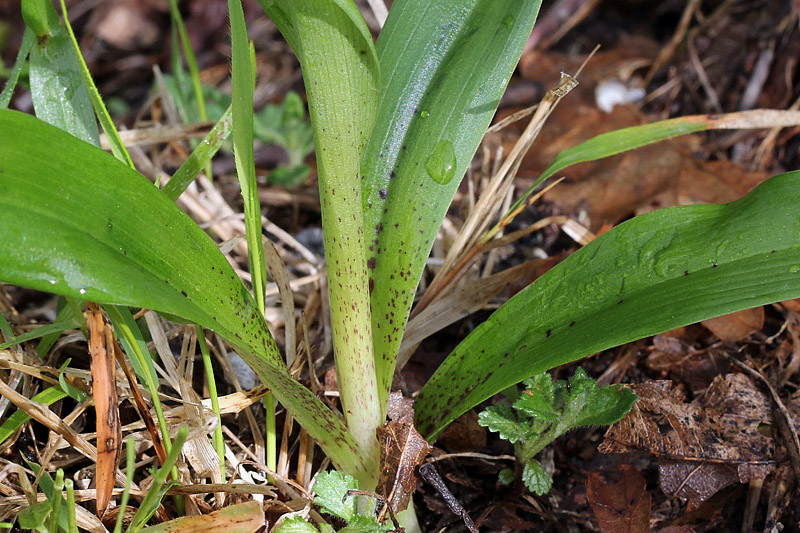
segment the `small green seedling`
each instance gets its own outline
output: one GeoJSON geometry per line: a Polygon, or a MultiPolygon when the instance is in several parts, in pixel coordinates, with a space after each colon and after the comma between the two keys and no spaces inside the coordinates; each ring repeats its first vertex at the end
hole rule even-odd
{"type": "MultiPolygon", "coordinates": [[[[321,472],[317,477],[313,488],[315,495],[314,502],[323,513],[344,521],[347,525],[337,531],[348,533],[378,533],[392,531],[394,526],[390,523],[379,523],[374,512],[375,507],[374,502],[368,502],[362,510],[359,506],[360,499],[350,491],[358,490],[358,482],[351,476],[343,475],[337,471],[321,472]]],[[[329,524],[320,524],[318,528],[300,517],[294,517],[283,522],[276,532],[281,533],[332,533],[335,529],[329,524]]]]}
{"type": "MultiPolygon", "coordinates": [[[[524,381],[525,389],[513,403],[503,402],[489,407],[479,414],[479,424],[500,435],[514,445],[516,458],[523,465],[522,480],[529,490],[539,495],[547,494],[552,486],[552,478],[534,457],[551,442],[572,429],[584,426],[609,425],[621,419],[629,412],[638,397],[629,389],[618,385],[598,387],[595,381],[587,376],[583,369],[578,368],[570,381],[553,381],[549,374],[540,374],[524,381]]],[[[501,481],[508,482],[510,477],[508,472],[501,472],[501,481]]]]}

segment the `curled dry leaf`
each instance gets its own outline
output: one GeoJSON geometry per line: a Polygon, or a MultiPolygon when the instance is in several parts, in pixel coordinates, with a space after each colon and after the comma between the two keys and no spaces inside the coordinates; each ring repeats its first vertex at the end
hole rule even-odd
{"type": "Polygon", "coordinates": [[[389,396],[387,415],[389,419],[377,432],[381,447],[381,471],[377,491],[385,497],[387,504],[396,512],[406,509],[411,495],[416,486],[417,480],[416,469],[433,449],[414,427],[412,400],[403,397],[401,393],[395,392],[389,396]]]}
{"type": "Polygon", "coordinates": [[[587,479],[587,494],[589,502],[598,521],[601,533],[646,533],[650,531],[650,524],[651,496],[646,490],[646,481],[642,476],[633,466],[623,464],[618,467],[621,473],[621,478],[615,481],[607,481],[599,472],[590,472],[587,479]]]}
{"type": "Polygon", "coordinates": [[[628,415],[609,429],[599,449],[604,453],[621,453],[633,450],[645,450],[660,457],[660,485],[665,494],[689,499],[691,507],[698,505],[724,487],[737,481],[745,483],[753,479],[763,479],[774,469],[777,461],[773,439],[758,432],[762,423],[771,423],[771,410],[768,398],[755,387],[749,378],[741,374],[728,374],[716,377],[704,396],[691,403],[686,403],[683,394],[668,382],[653,382],[634,385],[633,389],[640,398],[628,415]]]}
{"type": "Polygon", "coordinates": [[[96,476],[95,481],[97,492],[96,506],[98,516],[102,517],[109,503],[115,480],[115,474],[121,451],[121,427],[119,417],[114,354],[114,342],[111,330],[97,304],[89,303],[85,313],[89,334],[88,348],[91,356],[92,392],[95,405],[96,417],[97,447],[96,476]]]}

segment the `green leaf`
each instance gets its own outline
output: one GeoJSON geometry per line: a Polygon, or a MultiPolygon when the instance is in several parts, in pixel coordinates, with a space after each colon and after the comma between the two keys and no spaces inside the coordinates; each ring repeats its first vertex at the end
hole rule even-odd
{"type": "Polygon", "coordinates": [[[380,524],[374,516],[360,515],[355,515],[349,522],[347,526],[339,530],[340,533],[381,533],[395,530],[391,524],[380,524]]]}
{"type": "Polygon", "coordinates": [[[466,410],[521,379],[617,345],[719,315],[800,296],[800,171],[773,177],[741,199],[730,204],[675,207],[650,213],[626,222],[594,240],[509,300],[457,347],[422,390],[415,403],[416,420],[422,434],[433,440],[447,424],[466,410]]]}
{"type": "MultiPolygon", "coordinates": [[[[17,410],[0,425],[0,445],[26,422],[32,417],[22,410],[17,410]]],[[[32,397],[31,401],[49,405],[57,401],[66,397],[68,393],[57,387],[50,387],[40,392],[32,397]]]]}
{"type": "Polygon", "coordinates": [[[574,419],[573,427],[596,425],[607,425],[612,424],[620,420],[629,412],[638,398],[632,390],[618,385],[598,387],[594,380],[590,380],[592,385],[588,392],[588,400],[574,419]]]}
{"type": "Polygon", "coordinates": [[[344,475],[336,470],[323,472],[318,475],[314,485],[314,492],[315,494],[314,503],[319,506],[323,512],[335,516],[344,520],[349,521],[357,514],[357,499],[351,497],[345,498],[347,491],[358,489],[358,483],[352,476],[344,475]]]}
{"type": "Polygon", "coordinates": [[[530,491],[540,496],[546,494],[550,491],[553,482],[552,478],[537,461],[532,460],[525,463],[523,470],[522,477],[523,482],[530,491]]]}
{"type": "Polygon", "coordinates": [[[81,321],[74,317],[69,319],[41,326],[26,333],[17,336],[12,340],[0,344],[0,349],[5,349],[11,346],[34,340],[53,333],[60,333],[66,330],[80,327],[81,321]]]}
{"type": "Polygon", "coordinates": [[[10,102],[15,88],[21,72],[25,64],[34,41],[34,32],[27,28],[25,29],[18,53],[18,54],[7,81],[0,96],[0,109],[7,109],[10,102]]]}
{"type": "Polygon", "coordinates": [[[166,185],[162,188],[162,192],[173,201],[177,199],[218,151],[230,134],[232,127],[232,110],[229,106],[214,126],[204,138],[193,150],[191,154],[178,169],[166,185]]]}
{"type": "Polygon", "coordinates": [[[51,511],[51,507],[48,501],[43,501],[34,504],[22,510],[18,515],[19,526],[24,529],[28,530],[47,531],[44,524],[51,511]]]}
{"type": "Polygon", "coordinates": [[[391,383],[397,353],[411,304],[437,231],[464,174],[493,115],[529,35],[540,5],[539,0],[396,0],[376,44],[384,80],[378,117],[363,158],[362,198],[370,275],[373,331],[380,395],[384,404],[391,383]]]}
{"type": "Polygon", "coordinates": [[[67,380],[64,372],[71,361],[71,359],[67,359],[62,365],[58,374],[58,378],[60,389],[77,402],[83,402],[87,400],[89,396],[85,392],[70,384],[67,380]]]}
{"type": "Polygon", "coordinates": [[[508,485],[514,482],[515,476],[514,470],[505,468],[501,470],[498,474],[498,479],[501,484],[508,485]]]}
{"type": "Polygon", "coordinates": [[[559,413],[554,409],[555,399],[555,387],[552,379],[548,374],[544,373],[533,377],[525,381],[526,389],[514,403],[514,408],[522,411],[529,416],[544,420],[552,420],[558,417],[559,413]]]}
{"type": "Polygon", "coordinates": [[[295,516],[282,522],[281,526],[275,529],[273,533],[319,533],[319,530],[313,525],[300,516],[295,516]]]}
{"type": "Polygon", "coordinates": [[[352,0],[258,0],[296,53],[301,64],[314,134],[330,304],[330,312],[341,402],[349,430],[361,447],[361,458],[374,465],[372,478],[358,478],[363,489],[371,489],[377,484],[379,449],[375,431],[383,423],[383,415],[385,394],[379,394],[374,367],[373,342],[364,236],[361,190],[361,165],[362,153],[377,113],[380,72],[371,36],[365,22],[352,0]]]}
{"type": "Polygon", "coordinates": [[[91,101],[82,79],[79,62],[67,33],[60,23],[55,10],[49,0],[25,0],[21,3],[26,24],[35,32],[37,38],[30,52],[30,80],[31,94],[36,115],[47,122],[59,126],[85,141],[99,146],[99,134],[91,101]]]}
{"type": "Polygon", "coordinates": [[[0,109],[0,225],[4,230],[4,238],[0,240],[0,281],[101,303],[146,307],[194,322],[220,334],[237,347],[245,360],[321,446],[338,468],[356,475],[368,470],[353,440],[335,414],[289,374],[262,315],[257,312],[252,297],[212,240],[187,216],[145,178],[104,152],[26,114],[0,109]]]}
{"type": "Polygon", "coordinates": [[[502,402],[495,405],[487,407],[487,409],[480,413],[478,421],[479,425],[487,428],[491,431],[499,433],[500,437],[508,441],[513,444],[528,439],[530,435],[524,423],[520,423],[507,402],[502,402]]]}

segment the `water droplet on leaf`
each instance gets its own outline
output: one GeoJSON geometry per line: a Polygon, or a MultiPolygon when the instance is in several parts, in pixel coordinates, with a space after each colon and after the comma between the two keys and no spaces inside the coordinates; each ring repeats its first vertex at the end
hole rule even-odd
{"type": "Polygon", "coordinates": [[[424,119],[428,118],[430,116],[430,112],[427,110],[422,110],[420,113],[420,117],[424,119]]]}
{"type": "Polygon", "coordinates": [[[440,140],[436,145],[426,163],[425,168],[432,179],[436,182],[443,185],[449,183],[455,175],[456,158],[453,144],[449,141],[445,140],[440,140]]]}
{"type": "Polygon", "coordinates": [[[800,271],[800,265],[793,265],[789,267],[789,273],[796,273],[800,271]]]}

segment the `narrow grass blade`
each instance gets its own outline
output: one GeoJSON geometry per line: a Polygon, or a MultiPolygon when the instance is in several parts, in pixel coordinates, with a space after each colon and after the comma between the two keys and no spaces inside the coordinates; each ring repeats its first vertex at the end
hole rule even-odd
{"type": "Polygon", "coordinates": [[[175,437],[174,446],[168,454],[165,464],[156,471],[153,476],[153,481],[145,497],[142,501],[127,530],[133,532],[140,530],[157,510],[163,497],[170,486],[166,484],[169,473],[175,466],[187,437],[189,432],[187,426],[182,426],[175,437]]]}
{"type": "MultiPolygon", "coordinates": [[[[128,152],[123,143],[102,99],[80,51],[79,46],[69,22],[65,1],[61,0],[62,15],[68,36],[74,50],[75,56],[78,61],[80,75],[90,98],[93,108],[108,139],[113,154],[119,159],[127,164],[130,168],[135,168],[128,152]]],[[[99,141],[92,143],[99,147],[99,141]]]]}
{"type": "MultiPolygon", "coordinates": [[[[6,419],[0,426],[0,445],[18,430],[24,424],[31,419],[30,415],[21,410],[17,410],[6,419]]],[[[68,396],[66,392],[57,387],[50,387],[38,393],[31,398],[31,401],[47,405],[50,405],[68,396]]]]}
{"type": "Polygon", "coordinates": [[[362,195],[371,291],[376,366],[382,405],[387,397],[405,324],[425,263],[442,220],[494,113],[529,36],[540,5],[539,0],[396,0],[376,44],[383,80],[379,114],[363,158],[362,195]]]}
{"type": "Polygon", "coordinates": [[[422,390],[415,403],[416,422],[423,435],[432,440],[461,413],[522,379],[608,348],[674,328],[743,309],[800,296],[800,171],[773,177],[741,199],[730,204],[674,207],[643,215],[622,224],[591,242],[512,298],[457,346],[422,390]]]}
{"type": "Polygon", "coordinates": [[[166,185],[161,189],[170,200],[176,200],[196,177],[203,168],[208,164],[230,134],[232,127],[232,109],[230,105],[223,115],[201,142],[196,146],[190,155],[178,169],[166,185]]]}
{"type": "Polygon", "coordinates": [[[30,53],[30,79],[31,95],[36,115],[44,121],[56,125],[87,142],[99,146],[99,135],[91,100],[82,80],[79,60],[65,30],[61,25],[56,12],[49,0],[23,0],[22,5],[22,12],[27,26],[33,30],[36,38],[30,53]]]}
{"type": "MultiPolygon", "coordinates": [[[[361,447],[361,456],[376,466],[380,450],[374,432],[384,421],[375,374],[371,320],[361,192],[361,157],[377,112],[380,73],[371,36],[365,22],[351,0],[258,0],[297,54],[302,67],[316,149],[317,164],[335,356],[342,404],[349,430],[361,447]]],[[[359,479],[361,488],[373,487],[377,481],[374,474],[372,479],[359,479]]]]}
{"type": "Polygon", "coordinates": [[[34,35],[30,28],[26,27],[15,62],[13,66],[8,79],[0,96],[0,109],[4,109],[8,108],[21,72],[25,64],[34,41],[34,35]]]}
{"type": "Polygon", "coordinates": [[[184,213],[146,179],[105,152],[35,118],[15,111],[0,110],[0,223],[6,237],[0,240],[0,281],[106,304],[144,307],[199,324],[222,335],[239,350],[242,356],[341,470],[361,476],[372,468],[339,418],[309,390],[290,376],[264,319],[247,290],[212,240],[184,213]]]}
{"type": "MultiPolygon", "coordinates": [[[[697,115],[675,118],[639,126],[635,126],[601,134],[575,146],[561,151],[523,195],[510,208],[509,213],[516,213],[534,191],[536,187],[563,169],[575,164],[601,159],[631,150],[679,136],[707,130],[722,129],[750,129],[788,127],[800,125],[800,111],[768,110],[753,110],[748,111],[716,115],[697,115]]],[[[490,234],[497,233],[495,227],[490,234]]]]}
{"type": "Polygon", "coordinates": [[[113,533],[121,533],[127,505],[130,495],[130,489],[135,471],[136,450],[133,437],[129,437],[126,441],[126,468],[125,473],[126,475],[125,484],[120,502],[118,514],[113,533]]]}
{"type": "Polygon", "coordinates": [[[55,333],[57,334],[69,329],[74,329],[80,327],[81,321],[75,318],[71,318],[63,321],[58,321],[42,326],[23,334],[17,336],[12,340],[0,344],[0,349],[4,349],[16,345],[36,339],[55,333]]]}
{"type": "Polygon", "coordinates": [[[253,96],[255,76],[254,65],[251,61],[251,50],[247,34],[241,0],[229,0],[228,4],[231,27],[232,53],[232,94],[233,138],[236,169],[244,204],[246,235],[252,285],[257,307],[262,314],[265,308],[266,273],[262,243],[261,212],[256,180],[253,147],[253,96]]]}

